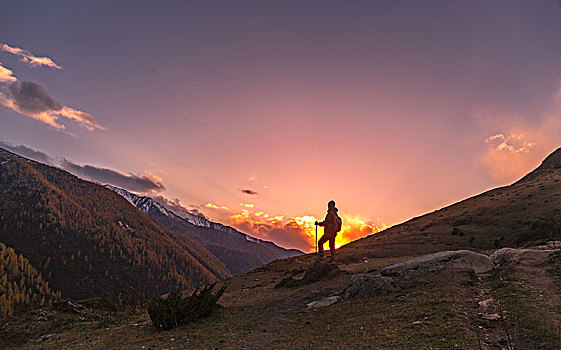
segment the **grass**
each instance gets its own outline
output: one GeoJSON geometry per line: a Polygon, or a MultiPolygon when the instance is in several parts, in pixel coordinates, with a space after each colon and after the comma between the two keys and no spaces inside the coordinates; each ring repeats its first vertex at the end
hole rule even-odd
{"type": "Polygon", "coordinates": [[[81,315],[59,313],[50,315],[48,322],[39,322],[34,315],[16,318],[8,327],[12,335],[18,334],[14,330],[29,330],[29,334],[22,334],[18,344],[0,341],[0,348],[110,348],[137,349],[142,347],[165,348],[237,349],[241,348],[264,349],[296,348],[301,349],[393,348],[408,349],[461,349],[474,348],[476,337],[466,329],[466,321],[459,316],[455,306],[455,296],[473,284],[473,275],[464,271],[451,273],[445,272],[435,274],[425,278],[402,283],[400,292],[390,296],[344,301],[322,309],[308,310],[305,303],[339,293],[343,290],[351,274],[365,270],[378,269],[387,264],[389,260],[379,259],[369,259],[368,263],[355,263],[345,266],[353,272],[303,287],[291,289],[274,287],[280,276],[295,268],[288,266],[283,269],[267,267],[232,279],[220,302],[224,306],[208,318],[167,331],[157,332],[152,328],[147,313],[125,312],[105,327],[99,328],[98,310],[86,309],[81,315]],[[37,342],[37,337],[55,332],[54,340],[37,342]]]}
{"type": "MultiPolygon", "coordinates": [[[[508,319],[506,322],[506,327],[505,331],[508,331],[513,344],[522,343],[523,348],[534,349],[558,349],[561,344],[558,333],[559,321],[552,314],[559,314],[559,309],[555,310],[549,310],[538,303],[526,284],[522,283],[512,268],[504,268],[497,275],[493,284],[494,296],[499,302],[508,319]],[[553,313],[548,311],[556,311],[553,313]]],[[[559,263],[556,263],[554,269],[555,273],[561,273],[561,267],[559,263]]]]}

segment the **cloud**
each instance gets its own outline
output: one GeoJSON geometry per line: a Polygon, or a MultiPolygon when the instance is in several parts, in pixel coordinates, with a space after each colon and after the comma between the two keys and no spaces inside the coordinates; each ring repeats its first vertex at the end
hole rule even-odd
{"type": "Polygon", "coordinates": [[[561,83],[553,94],[549,108],[536,118],[540,122],[532,125],[519,116],[494,116],[492,120],[500,120],[502,132],[494,133],[484,140],[485,148],[479,159],[480,163],[484,166],[491,180],[497,184],[504,184],[512,182],[520,178],[538,166],[543,159],[559,145],[559,135],[561,131],[561,83]]]}
{"type": "Polygon", "coordinates": [[[486,149],[480,158],[481,163],[484,165],[491,180],[497,184],[506,184],[517,180],[538,166],[545,156],[555,148],[555,143],[554,139],[550,134],[551,128],[555,128],[552,123],[547,122],[538,127],[524,126],[518,126],[514,128],[508,129],[508,132],[500,133],[490,136],[485,140],[486,149]]]}
{"type": "Polygon", "coordinates": [[[244,209],[241,213],[231,215],[229,224],[241,231],[253,236],[266,240],[270,240],[281,246],[289,248],[297,248],[305,251],[309,251],[313,250],[315,239],[315,231],[309,229],[311,223],[312,226],[315,219],[311,217],[307,217],[286,219],[283,217],[271,217],[265,214],[255,215],[244,209]],[[309,223],[307,226],[303,218],[308,218],[309,223]]]}
{"type": "Polygon", "coordinates": [[[7,142],[0,140],[0,147],[26,158],[34,160],[39,162],[48,164],[53,165],[54,163],[53,159],[45,153],[38,151],[32,149],[26,146],[22,145],[13,145],[7,142]]]}
{"type": "MultiPolygon", "coordinates": [[[[6,88],[0,90],[0,105],[1,105],[18,113],[35,119],[47,124],[56,129],[61,130],[67,129],[59,120],[63,118],[76,121],[82,126],[91,131],[96,129],[103,130],[107,129],[100,125],[91,114],[63,105],[55,98],[49,94],[46,87],[42,84],[30,81],[20,81],[13,75],[13,71],[0,65],[0,85],[8,84],[6,88]]],[[[46,66],[61,69],[63,68],[47,57],[38,57],[26,50],[0,43],[0,50],[16,55],[20,56],[23,61],[35,66],[46,66]]]]}
{"type": "Polygon", "coordinates": [[[501,133],[499,133],[488,137],[485,141],[485,143],[491,145],[495,151],[506,151],[514,153],[520,153],[522,152],[527,153],[531,151],[535,146],[535,142],[527,137],[524,133],[518,134],[511,134],[507,136],[501,133]]]}
{"type": "Polygon", "coordinates": [[[0,61],[0,83],[13,82],[17,80],[13,75],[13,71],[1,65],[3,64],[0,61]]]}
{"type": "Polygon", "coordinates": [[[46,88],[43,84],[27,81],[21,82],[17,81],[12,83],[8,86],[8,89],[13,101],[23,113],[35,114],[50,111],[59,111],[63,107],[57,99],[50,96],[46,88]]]}
{"type": "Polygon", "coordinates": [[[30,51],[15,47],[13,47],[3,43],[0,43],[0,50],[19,56],[23,62],[25,62],[33,66],[44,66],[51,67],[57,69],[62,69],[62,67],[54,62],[51,58],[47,57],[40,57],[33,55],[30,51]]]}
{"type": "MultiPolygon", "coordinates": [[[[261,211],[251,212],[245,208],[239,213],[233,213],[230,217],[230,225],[241,231],[256,237],[266,240],[270,240],[281,246],[289,248],[297,248],[309,252],[315,250],[315,227],[314,223],[318,219],[313,216],[308,215],[292,217],[280,216],[272,216],[261,211]]],[[[342,231],[336,236],[336,248],[352,241],[380,231],[386,227],[383,223],[376,224],[369,220],[354,216],[342,215],[343,224],[342,231]]],[[[323,233],[323,228],[318,229],[318,239],[323,233]]]]}
{"type": "MultiPolygon", "coordinates": [[[[131,174],[127,175],[122,174],[112,169],[102,168],[90,165],[79,165],[60,157],[58,161],[47,154],[23,145],[13,145],[0,139],[0,147],[26,158],[34,160],[43,163],[59,167],[77,176],[101,183],[123,188],[133,192],[154,194],[165,190],[162,179],[152,174],[144,175],[131,174]]],[[[153,196],[161,203],[180,215],[181,209],[195,215],[204,216],[197,210],[189,210],[181,206],[178,199],[172,201],[161,196],[153,196]]]]}
{"type": "Polygon", "coordinates": [[[61,163],[62,168],[78,176],[94,181],[105,184],[109,184],[135,192],[142,193],[156,193],[165,190],[165,187],[160,180],[152,176],[132,174],[126,175],[111,169],[97,167],[90,165],[79,165],[64,159],[63,159],[61,163]]]}
{"type": "Polygon", "coordinates": [[[208,203],[204,205],[206,207],[212,209],[229,210],[229,208],[225,206],[220,206],[210,203],[208,203]]]}
{"type": "Polygon", "coordinates": [[[43,122],[57,129],[65,129],[65,126],[58,122],[60,117],[77,121],[81,125],[89,130],[99,129],[104,130],[107,128],[102,127],[91,114],[62,105],[58,100],[50,95],[44,85],[39,83],[28,81],[14,81],[8,85],[8,92],[4,93],[0,92],[0,104],[19,113],[33,118],[43,122]]]}
{"type": "Polygon", "coordinates": [[[250,195],[256,195],[259,193],[255,191],[250,189],[240,189],[240,192],[250,195]]]}

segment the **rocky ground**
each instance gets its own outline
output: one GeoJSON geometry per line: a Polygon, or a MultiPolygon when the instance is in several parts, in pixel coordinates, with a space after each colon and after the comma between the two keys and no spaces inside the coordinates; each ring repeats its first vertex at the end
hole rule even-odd
{"type": "Polygon", "coordinates": [[[551,259],[551,252],[542,249],[518,250],[502,249],[490,255],[469,251],[440,252],[405,260],[397,258],[355,257],[342,251],[336,264],[317,263],[311,255],[277,261],[250,272],[224,281],[228,288],[220,301],[222,307],[214,315],[199,322],[162,332],[155,331],[144,309],[110,309],[90,303],[87,308],[71,304],[33,311],[3,320],[0,332],[0,348],[64,349],[68,348],[179,349],[183,348],[212,349],[268,349],[283,348],[316,349],[384,348],[409,349],[558,349],[561,344],[559,329],[561,322],[561,261],[551,259]]]}

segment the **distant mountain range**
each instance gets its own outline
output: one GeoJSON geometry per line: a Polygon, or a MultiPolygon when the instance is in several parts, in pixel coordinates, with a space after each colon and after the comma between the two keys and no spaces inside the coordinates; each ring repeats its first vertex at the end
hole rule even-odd
{"type": "Polygon", "coordinates": [[[18,263],[13,258],[0,260],[0,271],[12,271],[0,283],[0,292],[3,288],[11,293],[7,300],[0,298],[0,313],[7,313],[27,299],[41,302],[60,292],[65,298],[80,299],[98,296],[111,296],[135,294],[140,298],[158,296],[175,288],[190,289],[235,274],[248,271],[276,259],[304,254],[299,250],[281,248],[273,243],[252,237],[225,225],[207,220],[204,216],[174,210],[150,197],[140,196],[109,185],[102,186],[79,178],[61,169],[30,160],[0,148],[0,241],[4,250],[17,257],[18,263]],[[22,285],[15,268],[29,274],[29,281],[35,285],[22,285]]]}
{"type": "Polygon", "coordinates": [[[279,258],[284,258],[304,254],[300,251],[295,249],[286,249],[278,246],[272,242],[252,237],[226,225],[210,221],[201,215],[195,215],[184,211],[180,213],[161,202],[151,197],[137,195],[123,189],[109,185],[104,186],[121,195],[142,212],[171,231],[183,234],[196,241],[215,255],[219,260],[225,264],[229,271],[233,274],[243,273],[279,258]]]}
{"type": "Polygon", "coordinates": [[[0,242],[28,261],[49,283],[50,288],[62,292],[63,297],[78,299],[104,295],[111,296],[134,293],[140,297],[152,297],[168,292],[174,288],[189,289],[229,276],[231,272],[216,256],[188,235],[171,232],[142,213],[121,196],[105,187],[83,180],[63,170],[27,159],[0,148],[0,242]]]}

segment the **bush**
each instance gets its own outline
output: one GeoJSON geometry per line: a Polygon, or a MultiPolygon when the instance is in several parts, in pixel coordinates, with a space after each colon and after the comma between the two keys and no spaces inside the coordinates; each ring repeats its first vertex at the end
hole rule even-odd
{"type": "Polygon", "coordinates": [[[190,296],[184,297],[179,289],[172,292],[166,297],[161,297],[153,299],[149,302],[147,309],[150,317],[155,328],[159,330],[167,330],[176,327],[181,324],[192,322],[208,316],[216,309],[218,300],[224,292],[225,288],[224,286],[213,295],[212,291],[216,283],[214,283],[199,290],[195,290],[190,296]]]}

